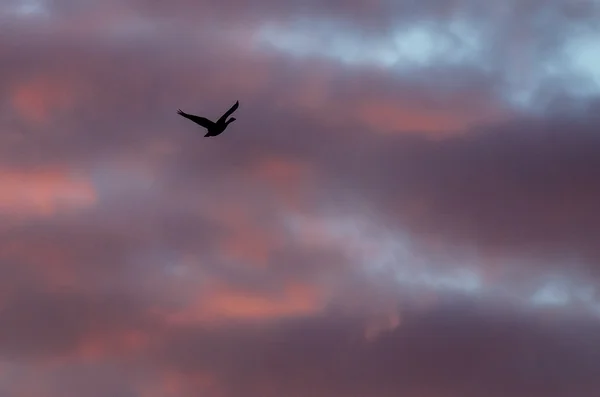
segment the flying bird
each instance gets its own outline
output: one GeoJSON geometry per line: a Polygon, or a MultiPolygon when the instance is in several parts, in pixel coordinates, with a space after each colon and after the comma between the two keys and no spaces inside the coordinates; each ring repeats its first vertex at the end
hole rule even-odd
{"type": "Polygon", "coordinates": [[[203,117],[185,113],[180,109],[178,109],[177,113],[182,116],[194,122],[207,129],[208,132],[203,137],[213,137],[221,134],[226,128],[229,124],[237,119],[232,117],[227,120],[227,119],[239,106],[239,101],[235,101],[237,102],[215,122],[203,117]]]}

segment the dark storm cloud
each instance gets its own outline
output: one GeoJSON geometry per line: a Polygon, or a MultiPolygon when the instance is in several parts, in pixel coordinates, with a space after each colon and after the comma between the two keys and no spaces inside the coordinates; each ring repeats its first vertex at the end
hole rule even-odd
{"type": "Polygon", "coordinates": [[[576,390],[579,395],[592,396],[597,385],[594,373],[594,364],[600,357],[600,351],[594,347],[598,323],[577,316],[549,320],[513,308],[479,305],[449,298],[446,303],[426,312],[407,309],[398,328],[372,342],[366,342],[362,336],[363,319],[330,313],[326,316],[277,323],[257,328],[218,330],[192,328],[176,330],[166,337],[158,355],[162,363],[191,377],[198,373],[207,373],[217,377],[228,395],[241,396],[311,395],[322,396],[345,394],[350,396],[372,394],[380,396],[406,395],[455,396],[565,396],[576,390]]]}

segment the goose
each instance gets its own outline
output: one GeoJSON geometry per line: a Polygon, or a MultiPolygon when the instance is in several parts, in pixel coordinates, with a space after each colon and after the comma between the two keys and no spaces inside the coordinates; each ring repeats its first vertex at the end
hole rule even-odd
{"type": "Polygon", "coordinates": [[[232,117],[227,120],[227,119],[239,106],[239,101],[235,101],[237,102],[215,122],[203,117],[185,113],[180,109],[178,109],[177,113],[182,116],[194,122],[207,129],[208,132],[203,137],[213,137],[221,134],[226,128],[229,124],[237,119],[232,117]]]}

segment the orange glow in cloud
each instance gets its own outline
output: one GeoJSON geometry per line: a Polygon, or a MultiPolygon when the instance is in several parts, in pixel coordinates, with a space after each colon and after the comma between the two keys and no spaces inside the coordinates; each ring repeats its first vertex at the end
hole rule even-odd
{"type": "Polygon", "coordinates": [[[279,237],[261,226],[260,222],[253,218],[255,217],[238,203],[226,203],[215,209],[213,214],[219,222],[223,224],[227,230],[229,235],[221,242],[221,253],[226,257],[263,268],[267,266],[270,253],[280,242],[279,237]]]}
{"type": "Polygon", "coordinates": [[[149,342],[149,336],[142,332],[137,330],[116,330],[112,332],[101,332],[96,334],[92,333],[81,343],[76,353],[77,357],[83,359],[93,361],[111,355],[131,354],[135,352],[143,350],[149,342]]]}
{"type": "Polygon", "coordinates": [[[59,171],[24,172],[14,171],[0,171],[0,213],[24,216],[48,216],[53,214],[60,208],[78,208],[91,206],[96,203],[96,193],[91,183],[83,179],[74,177],[59,171]]]}
{"type": "Polygon", "coordinates": [[[435,134],[464,131],[476,124],[495,121],[508,117],[506,110],[498,108],[482,99],[482,103],[462,95],[451,99],[453,104],[449,107],[423,106],[417,102],[413,103],[408,101],[370,100],[350,106],[355,112],[355,117],[375,130],[384,132],[407,131],[435,134]]]}
{"type": "MultiPolygon", "coordinates": [[[[220,251],[224,257],[259,268],[266,268],[269,264],[270,257],[272,252],[282,246],[284,237],[261,221],[261,210],[254,211],[242,198],[223,198],[209,214],[217,222],[223,225],[227,233],[220,243],[220,251]]],[[[307,192],[307,187],[312,175],[310,167],[302,162],[287,160],[276,156],[263,159],[250,168],[245,177],[256,185],[261,184],[268,189],[270,195],[275,198],[273,205],[281,206],[283,210],[298,212],[302,212],[305,203],[304,196],[307,192]]]]}
{"type": "Polygon", "coordinates": [[[28,81],[18,86],[13,90],[12,97],[12,104],[20,115],[27,120],[37,124],[43,124],[49,121],[54,113],[66,110],[74,106],[77,100],[73,85],[64,79],[59,80],[49,77],[39,77],[28,81]]]}
{"type": "Polygon", "coordinates": [[[244,293],[237,291],[225,291],[211,298],[210,304],[207,308],[207,312],[213,315],[223,315],[228,317],[241,318],[267,318],[294,315],[300,315],[313,313],[318,305],[318,300],[314,290],[306,286],[296,285],[291,285],[286,288],[284,295],[279,299],[273,299],[266,297],[244,293]]]}
{"type": "Polygon", "coordinates": [[[270,238],[264,233],[258,230],[252,231],[248,230],[247,232],[235,232],[234,236],[223,243],[221,247],[225,256],[245,262],[249,262],[260,267],[266,267],[268,263],[269,257],[271,250],[271,245],[270,238]]]}
{"type": "Polygon", "coordinates": [[[497,121],[511,116],[508,110],[484,95],[475,92],[471,93],[455,94],[443,101],[426,103],[420,98],[392,98],[365,96],[353,98],[336,98],[332,89],[332,82],[336,71],[332,69],[326,63],[309,65],[312,71],[307,72],[291,93],[282,93],[277,106],[308,110],[322,123],[331,125],[338,128],[350,122],[363,124],[376,131],[385,132],[407,131],[434,134],[461,132],[477,124],[497,121]]]}
{"type": "Polygon", "coordinates": [[[283,200],[282,204],[286,205],[288,210],[300,211],[303,203],[303,196],[306,192],[308,183],[312,175],[312,171],[308,164],[279,157],[272,157],[261,160],[254,169],[254,175],[260,179],[265,180],[275,188],[275,193],[283,200]]]}
{"type": "Polygon", "coordinates": [[[390,132],[397,130],[414,131],[428,133],[439,133],[459,131],[467,128],[474,123],[485,120],[485,115],[474,112],[457,111],[459,109],[451,109],[447,111],[431,110],[416,106],[407,106],[406,104],[388,103],[365,103],[357,109],[358,118],[372,128],[379,131],[390,132]]]}
{"type": "Polygon", "coordinates": [[[261,161],[256,168],[257,172],[264,177],[276,183],[291,183],[305,178],[308,171],[307,166],[301,163],[288,160],[278,157],[271,157],[261,161]]]}
{"type": "Polygon", "coordinates": [[[167,315],[168,321],[175,324],[201,323],[205,321],[224,320],[264,320],[283,317],[310,315],[322,309],[323,302],[316,288],[306,285],[288,284],[282,293],[275,296],[269,296],[254,292],[235,290],[225,286],[220,286],[209,293],[199,296],[196,302],[177,313],[167,315]]]}

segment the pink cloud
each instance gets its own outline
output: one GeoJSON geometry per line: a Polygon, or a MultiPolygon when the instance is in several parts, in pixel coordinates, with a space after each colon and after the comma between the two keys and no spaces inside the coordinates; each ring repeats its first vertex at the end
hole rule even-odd
{"type": "Polygon", "coordinates": [[[194,303],[180,311],[167,315],[167,321],[171,324],[209,324],[215,322],[243,320],[264,320],[300,316],[313,315],[323,309],[323,300],[319,297],[319,293],[313,286],[307,285],[291,284],[283,287],[278,294],[265,294],[258,292],[236,290],[224,285],[210,287],[209,292],[200,294],[194,303]]]}
{"type": "Polygon", "coordinates": [[[50,216],[63,209],[72,209],[91,207],[96,203],[96,195],[95,190],[91,183],[84,178],[75,176],[61,170],[30,171],[0,170],[0,212],[13,216],[50,216]]]}
{"type": "Polygon", "coordinates": [[[68,79],[59,80],[48,76],[28,80],[16,85],[13,89],[12,96],[12,102],[15,109],[22,117],[31,122],[39,124],[47,124],[51,119],[67,111],[71,110],[78,99],[76,91],[68,79]]]}

